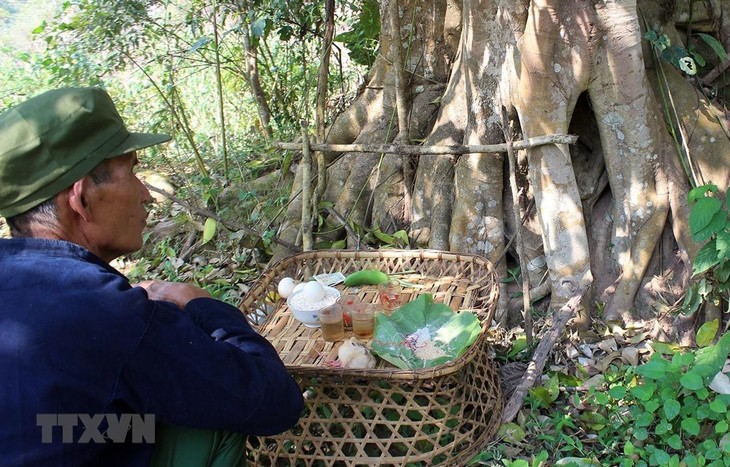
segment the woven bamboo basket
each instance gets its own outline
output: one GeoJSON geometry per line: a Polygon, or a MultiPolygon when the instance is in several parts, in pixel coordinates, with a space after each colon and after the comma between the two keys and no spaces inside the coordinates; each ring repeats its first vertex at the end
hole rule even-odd
{"type": "MultiPolygon", "coordinates": [[[[496,276],[489,262],[477,256],[429,250],[386,250],[370,251],[324,250],[297,254],[283,259],[265,271],[241,303],[242,312],[276,348],[283,361],[305,392],[306,407],[297,426],[278,436],[248,437],[249,465],[272,466],[334,466],[389,465],[398,466],[463,465],[495,434],[501,418],[502,396],[497,369],[489,359],[485,332],[492,320],[497,301],[498,289],[496,276]],[[340,342],[324,342],[318,329],[307,328],[294,319],[285,302],[276,295],[278,280],[286,276],[305,281],[313,275],[337,272],[347,274],[366,268],[380,270],[411,285],[402,289],[403,303],[425,292],[456,310],[476,312],[482,324],[482,333],[463,355],[447,363],[426,369],[401,370],[380,359],[375,369],[353,369],[332,367],[340,342]]],[[[336,288],[358,296],[363,302],[378,303],[377,285],[346,288],[341,284],[336,288]]]]}

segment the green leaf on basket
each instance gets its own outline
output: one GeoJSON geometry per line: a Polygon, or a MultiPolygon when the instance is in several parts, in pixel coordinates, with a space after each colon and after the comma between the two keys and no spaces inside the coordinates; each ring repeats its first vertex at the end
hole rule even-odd
{"type": "Polygon", "coordinates": [[[445,304],[433,302],[432,294],[423,294],[396,310],[389,316],[379,312],[376,316],[374,333],[371,348],[375,354],[399,368],[404,369],[426,368],[446,363],[457,358],[465,352],[481,333],[481,323],[474,313],[464,311],[457,313],[445,304]]]}

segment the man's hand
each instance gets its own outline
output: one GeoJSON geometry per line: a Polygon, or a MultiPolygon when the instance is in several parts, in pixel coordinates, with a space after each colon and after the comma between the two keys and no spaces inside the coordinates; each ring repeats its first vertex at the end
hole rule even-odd
{"type": "Polygon", "coordinates": [[[134,286],[144,288],[147,292],[149,299],[153,300],[166,301],[174,303],[182,309],[186,306],[188,302],[196,298],[205,297],[212,297],[207,291],[199,287],[189,284],[172,282],[157,280],[144,281],[134,286]]]}

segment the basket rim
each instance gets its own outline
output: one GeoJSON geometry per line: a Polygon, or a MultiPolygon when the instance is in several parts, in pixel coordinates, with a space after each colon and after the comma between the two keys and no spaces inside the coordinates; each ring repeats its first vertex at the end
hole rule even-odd
{"type": "MultiPolygon", "coordinates": [[[[493,287],[495,295],[493,307],[496,305],[498,290],[494,268],[491,262],[483,256],[469,253],[457,253],[435,249],[393,249],[371,250],[343,249],[331,249],[327,250],[313,250],[291,254],[282,258],[264,270],[241,301],[238,307],[245,315],[274,277],[278,271],[295,261],[308,260],[316,260],[322,258],[352,259],[365,258],[412,258],[445,260],[476,263],[485,268],[494,276],[495,282],[493,287]]],[[[478,353],[486,351],[487,331],[491,323],[481,322],[481,334],[474,343],[460,356],[448,362],[432,367],[406,370],[395,367],[368,369],[334,368],[320,366],[284,365],[290,372],[296,375],[316,374],[323,376],[373,377],[400,380],[429,379],[457,372],[474,359],[478,353]]],[[[264,325],[272,318],[273,314],[267,317],[255,330],[264,325]]]]}

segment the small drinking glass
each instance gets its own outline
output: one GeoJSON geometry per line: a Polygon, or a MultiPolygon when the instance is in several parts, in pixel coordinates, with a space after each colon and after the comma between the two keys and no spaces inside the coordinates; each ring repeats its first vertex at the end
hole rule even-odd
{"type": "Polygon", "coordinates": [[[322,336],[325,341],[333,342],[341,340],[344,338],[343,310],[341,306],[335,303],[335,304],[322,308],[319,312],[319,319],[322,336]]]}
{"type": "Polygon", "coordinates": [[[379,285],[379,292],[380,304],[385,314],[388,314],[400,306],[401,292],[401,288],[400,283],[396,280],[392,279],[379,285]]]}
{"type": "Polygon", "coordinates": [[[380,308],[378,305],[368,305],[366,306],[362,306],[352,309],[351,313],[353,334],[358,338],[364,340],[371,338],[374,332],[374,318],[375,310],[380,308]]]}
{"type": "Polygon", "coordinates": [[[343,316],[344,326],[346,330],[352,329],[352,319],[351,317],[352,311],[361,307],[364,306],[356,295],[350,294],[346,295],[342,295],[336,302],[343,307],[343,316]]]}

